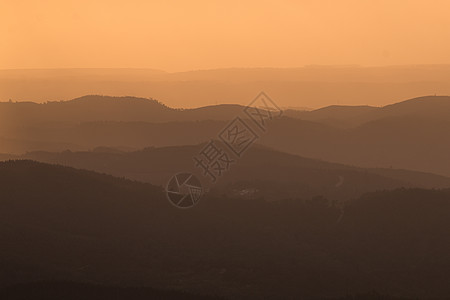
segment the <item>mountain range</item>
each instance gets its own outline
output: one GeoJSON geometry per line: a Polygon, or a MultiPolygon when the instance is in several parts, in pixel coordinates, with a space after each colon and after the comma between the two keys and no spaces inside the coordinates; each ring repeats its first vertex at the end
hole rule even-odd
{"type": "MultiPolygon", "coordinates": [[[[258,143],[281,151],[327,161],[363,167],[407,169],[450,176],[450,141],[448,137],[450,122],[447,117],[450,113],[450,97],[438,96],[417,98],[382,107],[331,107],[310,111],[286,111],[284,117],[273,120],[267,134],[261,134],[258,143]]],[[[211,106],[195,109],[178,110],[170,108],[154,100],[126,97],[118,98],[99,96],[87,96],[70,101],[43,104],[27,103],[0,103],[0,114],[2,119],[0,152],[18,154],[30,151],[87,151],[99,147],[111,147],[123,150],[135,151],[147,147],[194,145],[216,138],[218,133],[236,116],[241,116],[245,119],[242,106],[234,105],[211,106]]]]}
{"type": "Polygon", "coordinates": [[[68,100],[82,95],[99,94],[118,96],[131,95],[156,98],[173,107],[193,107],[204,106],[220,103],[231,103],[248,104],[262,89],[283,105],[318,108],[338,103],[348,105],[357,105],[364,103],[371,105],[386,105],[402,99],[407,99],[420,95],[450,95],[450,65],[416,65],[373,67],[362,67],[353,65],[333,66],[312,65],[298,68],[237,68],[189,71],[173,73],[149,69],[42,69],[0,70],[0,100],[27,101],[44,102],[50,100],[68,100]]]}

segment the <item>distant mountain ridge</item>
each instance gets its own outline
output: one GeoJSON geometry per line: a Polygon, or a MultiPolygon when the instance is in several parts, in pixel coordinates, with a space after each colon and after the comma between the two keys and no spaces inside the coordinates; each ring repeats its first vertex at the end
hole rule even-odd
{"type": "MultiPolygon", "coordinates": [[[[307,112],[297,111],[286,111],[283,117],[272,121],[267,134],[262,134],[258,143],[286,152],[323,160],[364,167],[406,169],[439,174],[450,176],[450,142],[448,138],[450,130],[450,96],[430,96],[416,98],[380,108],[335,106],[307,112]]],[[[84,151],[98,147],[107,147],[136,150],[148,147],[187,145],[194,145],[216,138],[217,134],[227,125],[228,121],[242,114],[243,107],[238,105],[228,105],[212,106],[195,109],[178,110],[167,107],[154,100],[129,97],[120,98],[97,96],[90,96],[72,101],[44,104],[22,103],[0,103],[0,153],[21,153],[40,150],[56,152],[68,149],[75,151],[84,151]]]]}
{"type": "Polygon", "coordinates": [[[244,105],[250,101],[263,89],[283,106],[322,107],[338,103],[349,105],[384,105],[402,99],[406,99],[421,95],[450,95],[450,65],[415,65],[372,67],[350,66],[312,66],[294,68],[235,68],[178,72],[172,73],[149,69],[58,69],[36,70],[0,70],[0,101],[29,101],[45,102],[49,100],[72,99],[81,95],[98,94],[118,96],[131,95],[142,97],[152,97],[160,100],[172,107],[190,107],[210,105],[216,103],[238,103],[244,105]]]}
{"type": "MultiPolygon", "coordinates": [[[[214,105],[190,109],[179,109],[171,108],[156,100],[136,97],[117,97],[94,95],[89,95],[67,101],[51,102],[40,104],[29,102],[0,102],[0,115],[4,123],[14,124],[14,121],[30,124],[34,123],[114,121],[119,122],[163,122],[186,121],[217,120],[229,120],[235,117],[243,110],[244,106],[233,104],[214,105]]],[[[289,109],[284,112],[285,116],[306,120],[347,127],[360,125],[366,122],[389,117],[410,116],[433,118],[444,118],[450,115],[450,96],[425,96],[407,100],[382,107],[360,106],[345,106],[333,105],[314,110],[305,111],[289,109]]]]}
{"type": "Polygon", "coordinates": [[[381,107],[363,106],[341,106],[337,105],[329,106],[315,110],[309,111],[288,111],[286,115],[300,119],[324,123],[331,125],[345,128],[350,127],[355,127],[363,124],[369,122],[386,118],[411,116],[423,118],[442,119],[450,118],[450,96],[423,96],[399,102],[381,107]]]}
{"type": "Polygon", "coordinates": [[[11,126],[38,125],[45,123],[52,123],[56,122],[67,123],[93,122],[100,121],[131,122],[150,122],[154,123],[182,121],[215,120],[228,120],[233,118],[243,107],[239,105],[228,104],[203,107],[192,109],[177,109],[171,108],[156,100],[136,97],[115,97],[95,95],[89,95],[66,101],[56,101],[39,104],[32,102],[0,102],[0,116],[3,123],[11,126]]]}

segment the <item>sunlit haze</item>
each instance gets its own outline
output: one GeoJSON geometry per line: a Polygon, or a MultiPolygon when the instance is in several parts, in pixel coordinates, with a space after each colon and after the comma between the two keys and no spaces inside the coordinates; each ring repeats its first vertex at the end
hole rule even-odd
{"type": "Polygon", "coordinates": [[[313,64],[328,65],[356,65],[371,66],[408,64],[441,64],[450,63],[450,17],[450,2],[443,0],[430,1],[414,0],[393,0],[371,1],[366,0],[318,1],[307,0],[291,1],[287,0],[273,1],[154,1],[44,1],[0,1],[0,69],[35,68],[153,68],[171,72],[202,69],[237,67],[296,67],[313,64]]]}

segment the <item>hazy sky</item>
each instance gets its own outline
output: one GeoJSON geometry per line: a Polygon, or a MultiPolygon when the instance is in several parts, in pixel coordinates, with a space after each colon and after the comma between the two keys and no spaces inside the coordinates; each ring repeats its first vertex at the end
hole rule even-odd
{"type": "Polygon", "coordinates": [[[114,67],[154,68],[172,71],[229,67],[293,67],[311,64],[349,64],[374,65],[450,63],[450,0],[373,0],[294,0],[258,1],[232,0],[223,1],[205,0],[176,1],[172,0],[120,1],[109,0],[71,1],[62,0],[46,1],[0,0],[0,68],[56,68],[75,67],[79,68],[114,67]]]}

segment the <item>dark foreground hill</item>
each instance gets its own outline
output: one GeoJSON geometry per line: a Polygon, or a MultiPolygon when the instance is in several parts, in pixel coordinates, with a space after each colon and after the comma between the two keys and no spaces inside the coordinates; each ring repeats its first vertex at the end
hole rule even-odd
{"type": "Polygon", "coordinates": [[[0,288],[0,299],[9,300],[26,300],[30,299],[39,300],[81,300],[79,299],[88,300],[147,300],[151,299],[172,300],[219,300],[223,298],[193,294],[177,291],[162,290],[146,287],[136,288],[128,287],[106,286],[85,283],[65,282],[36,282],[34,283],[18,284],[10,286],[4,288],[0,288]]]}
{"type": "Polygon", "coordinates": [[[374,290],[385,295],[420,298],[445,297],[450,294],[450,192],[446,190],[403,189],[369,194],[351,202],[344,209],[323,198],[269,202],[256,199],[248,200],[206,195],[194,209],[179,210],[167,203],[161,189],[148,184],[133,182],[91,172],[27,161],[11,161],[0,163],[0,286],[37,281],[74,281],[122,287],[127,286],[149,286],[158,289],[184,291],[197,294],[222,296],[231,299],[307,299],[325,297],[343,297],[350,294],[366,294],[374,290]]]}
{"type": "MultiPolygon", "coordinates": [[[[86,300],[147,300],[151,299],[166,300],[216,300],[225,299],[220,297],[206,296],[175,291],[162,290],[146,287],[124,287],[97,285],[92,284],[69,282],[37,282],[35,283],[19,284],[0,289],[0,298],[7,300],[26,300],[30,299],[37,300],[77,300],[81,299],[86,300]]],[[[371,292],[363,294],[352,295],[336,298],[313,298],[316,300],[408,300],[413,300],[412,298],[396,297],[386,296],[376,292],[371,292]]]]}

